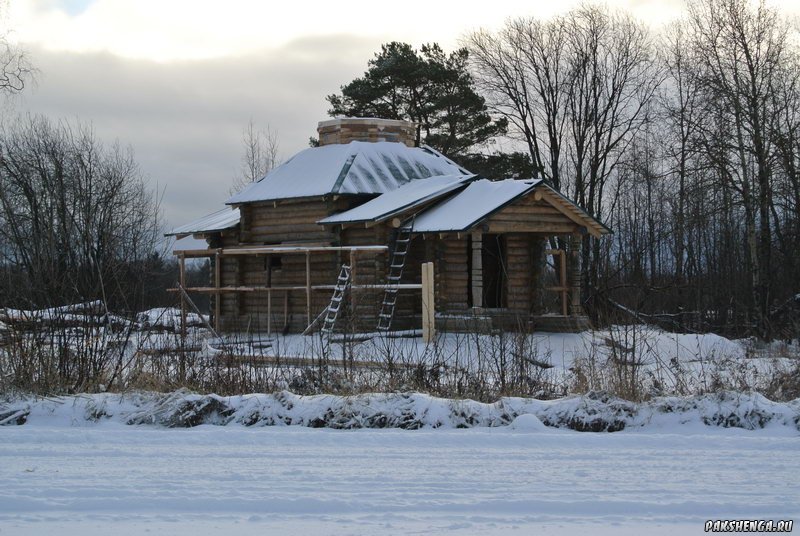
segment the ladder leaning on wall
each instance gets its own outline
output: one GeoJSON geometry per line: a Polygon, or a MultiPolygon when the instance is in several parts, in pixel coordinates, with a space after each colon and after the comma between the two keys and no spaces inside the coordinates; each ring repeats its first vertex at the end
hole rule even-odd
{"type": "Polygon", "coordinates": [[[330,303],[326,309],[321,332],[328,336],[332,334],[342,306],[344,301],[344,297],[351,284],[351,267],[343,263],[340,270],[330,303]]]}
{"type": "Polygon", "coordinates": [[[398,229],[395,234],[394,245],[392,251],[387,278],[387,286],[385,290],[380,312],[378,318],[377,331],[386,332],[390,330],[396,306],[398,294],[398,289],[405,265],[412,237],[413,223],[413,218],[407,225],[398,229]]]}
{"type": "Polygon", "coordinates": [[[319,325],[323,324],[319,331],[328,336],[332,334],[347,292],[350,288],[352,283],[351,267],[345,264],[342,264],[336,283],[334,287],[330,302],[321,312],[306,328],[303,332],[303,335],[308,335],[314,332],[319,325]]]}

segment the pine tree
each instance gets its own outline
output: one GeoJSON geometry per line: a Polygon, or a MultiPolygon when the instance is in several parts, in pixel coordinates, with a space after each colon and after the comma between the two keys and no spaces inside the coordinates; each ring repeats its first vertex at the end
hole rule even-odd
{"type": "Polygon", "coordinates": [[[506,119],[495,120],[488,112],[484,98],[475,92],[473,79],[467,69],[468,51],[464,47],[448,55],[437,44],[423,45],[418,52],[406,43],[393,42],[382,45],[381,50],[368,63],[368,69],[363,76],[341,87],[341,94],[326,97],[331,106],[330,116],[371,117],[408,120],[417,123],[417,142],[426,144],[457,160],[484,146],[494,137],[505,133],[507,126],[506,119]]]}

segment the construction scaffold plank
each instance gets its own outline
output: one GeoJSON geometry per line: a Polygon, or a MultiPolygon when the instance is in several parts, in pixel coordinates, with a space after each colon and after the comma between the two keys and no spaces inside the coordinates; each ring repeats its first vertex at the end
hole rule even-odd
{"type": "MultiPolygon", "coordinates": [[[[214,287],[185,287],[186,292],[207,293],[214,293],[219,292],[224,293],[247,292],[269,292],[292,291],[305,291],[307,286],[291,286],[289,287],[222,287],[218,288],[214,287]]],[[[364,284],[351,286],[359,290],[385,290],[389,289],[402,290],[418,290],[422,288],[422,284],[393,284],[389,285],[379,284],[364,284]]],[[[312,285],[310,290],[333,290],[336,285],[312,285]]],[[[179,292],[179,289],[169,288],[166,292],[179,292]]]]}
{"type": "Polygon", "coordinates": [[[371,245],[367,246],[259,246],[209,249],[187,250],[175,251],[174,254],[182,256],[186,258],[194,258],[211,257],[216,255],[225,256],[248,255],[257,255],[274,253],[291,254],[325,253],[328,252],[372,252],[377,253],[389,250],[387,245],[371,245]]]}

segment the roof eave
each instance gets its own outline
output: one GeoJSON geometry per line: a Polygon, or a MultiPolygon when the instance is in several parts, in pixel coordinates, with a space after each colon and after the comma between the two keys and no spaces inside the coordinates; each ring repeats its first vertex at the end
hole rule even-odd
{"type": "Polygon", "coordinates": [[[366,218],[326,222],[327,217],[315,223],[322,225],[345,225],[370,224],[379,224],[405,213],[421,207],[428,203],[432,202],[447,195],[457,193],[465,188],[479,176],[475,174],[466,174],[471,176],[467,179],[453,184],[451,188],[441,190],[433,193],[421,199],[410,202],[403,206],[382,214],[374,218],[366,218]]]}
{"type": "Polygon", "coordinates": [[[503,209],[516,201],[520,198],[528,194],[541,184],[542,184],[541,179],[534,184],[519,193],[480,217],[461,229],[439,230],[421,231],[421,233],[462,233],[471,231],[476,227],[484,222],[499,211],[503,209]]]}

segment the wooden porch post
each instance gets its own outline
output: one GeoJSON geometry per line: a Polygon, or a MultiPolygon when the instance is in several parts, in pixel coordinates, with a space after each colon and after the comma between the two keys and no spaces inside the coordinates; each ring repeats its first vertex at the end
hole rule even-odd
{"type": "Polygon", "coordinates": [[[577,316],[581,316],[585,314],[582,306],[581,295],[581,248],[583,236],[580,234],[570,234],[569,251],[570,260],[569,267],[569,281],[571,293],[570,311],[570,315],[577,316]]]}
{"type": "Polygon", "coordinates": [[[220,290],[221,284],[221,269],[220,264],[221,258],[219,248],[215,254],[215,287],[216,291],[215,295],[214,312],[214,321],[215,331],[220,332],[221,296],[220,290]]]}
{"type": "Polygon", "coordinates": [[[434,279],[434,271],[432,262],[427,262],[422,264],[421,270],[422,280],[422,320],[423,342],[428,343],[433,342],[435,335],[435,308],[434,279]]]}
{"type": "Polygon", "coordinates": [[[307,307],[306,308],[307,318],[306,325],[309,325],[311,322],[311,280],[310,257],[310,252],[306,250],[306,303],[307,307]]]}
{"type": "Polygon", "coordinates": [[[186,310],[185,290],[186,286],[185,277],[185,254],[182,252],[179,257],[179,282],[181,289],[180,293],[181,301],[181,333],[182,341],[184,341],[186,337],[187,309],[186,310]]]}
{"type": "Polygon", "coordinates": [[[482,302],[483,290],[482,286],[483,282],[482,267],[482,231],[476,231],[471,234],[472,239],[471,256],[472,254],[471,272],[470,276],[471,280],[472,298],[472,304],[473,308],[479,309],[483,306],[482,302]]]}
{"type": "Polygon", "coordinates": [[[357,326],[359,325],[358,320],[358,310],[356,294],[357,277],[356,272],[357,265],[356,250],[350,250],[350,304],[353,317],[351,321],[352,329],[358,330],[357,326]]]}
{"type": "Polygon", "coordinates": [[[268,337],[271,337],[272,331],[272,292],[271,287],[267,292],[267,314],[268,316],[267,321],[267,325],[268,337]]]}

